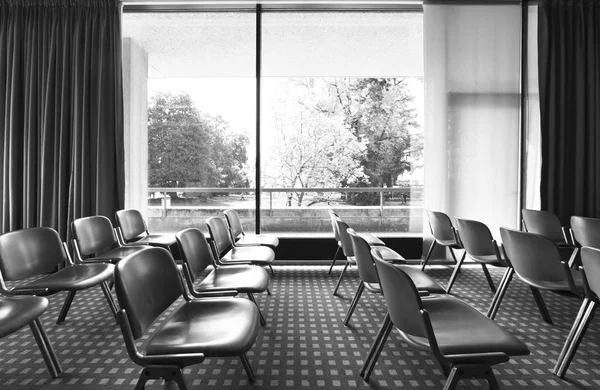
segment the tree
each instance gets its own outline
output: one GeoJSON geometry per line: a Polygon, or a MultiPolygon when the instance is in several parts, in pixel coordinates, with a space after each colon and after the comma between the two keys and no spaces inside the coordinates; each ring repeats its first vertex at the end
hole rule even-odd
{"type": "MultiPolygon", "coordinates": [[[[149,181],[150,187],[182,187],[191,186],[224,187],[245,181],[242,169],[247,160],[245,145],[248,139],[243,136],[230,134],[228,123],[221,118],[204,115],[194,107],[191,97],[184,92],[176,95],[169,93],[158,93],[150,99],[148,127],[149,181]]],[[[176,197],[177,193],[171,193],[171,197],[176,197]]]]}

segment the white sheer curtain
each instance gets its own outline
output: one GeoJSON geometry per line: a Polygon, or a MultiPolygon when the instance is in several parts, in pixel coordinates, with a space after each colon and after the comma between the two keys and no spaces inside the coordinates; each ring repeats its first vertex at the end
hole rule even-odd
{"type": "Polygon", "coordinates": [[[518,219],[520,92],[521,12],[519,4],[486,5],[458,4],[445,5],[425,2],[424,7],[425,140],[425,189],[424,208],[446,212],[451,217],[455,216],[479,220],[488,225],[495,236],[499,236],[498,227],[503,226],[516,227],[518,219]]]}

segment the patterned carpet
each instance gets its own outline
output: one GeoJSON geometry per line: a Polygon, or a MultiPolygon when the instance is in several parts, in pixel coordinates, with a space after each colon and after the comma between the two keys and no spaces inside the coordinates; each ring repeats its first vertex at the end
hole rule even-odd
{"type": "MultiPolygon", "coordinates": [[[[184,371],[189,385],[196,388],[252,388],[256,389],[309,388],[345,389],[350,388],[442,388],[445,378],[431,355],[409,348],[394,330],[390,336],[368,384],[363,381],[358,373],[385,312],[382,297],[365,291],[348,328],[343,326],[342,321],[358,282],[357,270],[351,270],[343,281],[338,298],[331,294],[341,268],[336,266],[331,275],[327,275],[327,266],[278,266],[271,282],[272,296],[256,296],[268,322],[261,330],[255,345],[248,355],[257,377],[255,384],[249,384],[238,358],[211,358],[184,371]]],[[[141,369],[130,361],[124,349],[119,329],[111,316],[100,289],[94,288],[77,295],[65,324],[54,325],[63,300],[62,294],[50,298],[50,307],[42,319],[65,372],[54,381],[48,373],[30,331],[26,328],[0,340],[0,388],[23,389],[32,388],[67,389],[125,389],[134,386],[141,369]]],[[[598,320],[593,321],[564,380],[556,378],[551,371],[580,304],[578,300],[548,293],[543,294],[555,324],[549,325],[543,322],[528,288],[515,276],[496,320],[527,343],[532,354],[494,367],[497,378],[502,388],[600,388],[600,336],[598,320]]],[[[475,266],[465,266],[453,288],[453,294],[484,312],[492,296],[481,269],[475,266]]],[[[445,285],[452,271],[450,267],[438,266],[427,271],[445,285]]],[[[461,388],[488,388],[483,382],[463,380],[461,388]]],[[[153,382],[147,388],[175,388],[162,382],[153,382]]],[[[491,269],[496,284],[500,279],[502,270],[491,269]]]]}

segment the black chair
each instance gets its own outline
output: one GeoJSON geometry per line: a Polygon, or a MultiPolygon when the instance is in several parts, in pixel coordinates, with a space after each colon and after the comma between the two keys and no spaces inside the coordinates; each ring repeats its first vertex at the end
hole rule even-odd
{"type": "Polygon", "coordinates": [[[566,230],[556,215],[550,212],[537,210],[526,209],[522,209],[522,216],[523,226],[526,231],[544,236],[552,240],[558,247],[562,259],[568,263],[570,267],[575,267],[580,265],[576,255],[578,250],[570,240],[566,230]]]}
{"type": "Polygon", "coordinates": [[[29,325],[52,378],[57,378],[62,372],[62,368],[59,361],[41,322],[40,317],[46,310],[48,306],[48,301],[45,297],[29,296],[16,296],[12,297],[0,297],[0,339],[29,325]]]}
{"type": "Polygon", "coordinates": [[[234,246],[227,228],[223,219],[216,217],[210,217],[206,222],[212,242],[216,262],[220,265],[245,264],[249,263],[262,266],[268,266],[271,270],[272,274],[275,274],[272,266],[275,256],[274,251],[270,248],[266,246],[234,246]]]}
{"type": "MultiPolygon", "coordinates": [[[[215,298],[192,299],[185,292],[178,269],[170,253],[163,248],[149,247],[127,257],[117,264],[115,272],[115,289],[121,309],[117,315],[118,320],[129,356],[133,362],[143,367],[136,388],[143,388],[146,381],[153,379],[162,379],[175,381],[182,390],[188,388],[182,372],[183,368],[200,363],[207,357],[239,357],[250,381],[253,382],[255,378],[246,353],[253,345],[257,337],[259,317],[256,306],[247,299],[215,298]],[[185,301],[174,309],[173,313],[150,333],[148,328],[183,295],[185,301]],[[147,341],[139,349],[135,342],[143,336],[148,336],[147,341]]],[[[208,297],[215,294],[206,293],[202,295],[208,297]]]]}
{"type": "Polygon", "coordinates": [[[205,276],[198,285],[197,283],[208,268],[215,265],[211,249],[204,235],[199,229],[189,228],[176,233],[176,238],[182,258],[183,271],[189,292],[196,297],[205,292],[229,291],[233,290],[247,295],[250,300],[257,305],[262,326],[266,323],[253,294],[267,292],[270,277],[264,268],[252,265],[236,265],[221,267],[216,267],[205,276]]]}
{"type": "Polygon", "coordinates": [[[246,234],[243,229],[238,213],[232,209],[224,210],[224,213],[233,244],[235,246],[266,246],[274,250],[276,249],[279,244],[279,239],[275,235],[269,234],[246,234]]]}
{"type": "Polygon", "coordinates": [[[571,216],[570,222],[573,242],[581,246],[585,246],[600,249],[600,219],[577,216],[571,216]]]}
{"type": "Polygon", "coordinates": [[[133,209],[127,209],[123,210],[120,210],[115,213],[115,218],[117,225],[117,229],[124,245],[148,245],[162,247],[170,251],[171,251],[173,246],[177,244],[176,239],[174,234],[150,234],[145,221],[140,211],[133,209]]]}
{"type": "MultiPolygon", "coordinates": [[[[511,356],[527,355],[531,352],[523,342],[472,307],[463,302],[448,295],[438,295],[421,298],[428,293],[419,292],[411,278],[401,269],[387,262],[375,258],[376,265],[388,312],[384,326],[384,331],[389,334],[394,326],[399,330],[402,337],[411,347],[431,352],[448,378],[444,389],[454,389],[460,380],[474,378],[486,379],[492,389],[500,389],[491,366],[510,360],[511,356]]],[[[369,379],[372,368],[364,374],[365,381],[369,379]]]]}
{"type": "Polygon", "coordinates": [[[592,319],[597,306],[599,302],[600,290],[600,249],[588,247],[581,248],[581,257],[587,283],[586,295],[560,354],[553,371],[558,377],[563,378],[581,342],[592,319]]]}
{"type": "Polygon", "coordinates": [[[55,230],[45,227],[37,227],[6,233],[0,236],[0,275],[3,281],[20,281],[24,284],[18,284],[11,289],[7,289],[4,283],[0,283],[0,292],[4,295],[37,295],[44,296],[66,291],[67,293],[62,309],[57,320],[57,324],[62,323],[65,319],[74,297],[77,291],[100,285],[111,311],[115,316],[117,309],[107,283],[112,280],[114,265],[105,263],[73,264],[66,247],[55,230]],[[23,281],[41,275],[41,277],[35,280],[23,281]],[[67,266],[56,271],[58,267],[63,265],[67,266]]]}
{"type": "Polygon", "coordinates": [[[71,225],[73,236],[72,244],[75,251],[75,261],[78,263],[110,263],[115,264],[122,259],[146,247],[143,245],[121,245],[118,240],[111,222],[106,216],[91,216],[75,219],[71,225]]]}
{"type": "Polygon", "coordinates": [[[552,324],[551,317],[539,290],[541,289],[575,297],[582,297],[584,292],[583,277],[580,271],[569,268],[568,264],[562,259],[558,248],[554,241],[543,235],[506,228],[500,228],[501,238],[508,258],[515,272],[521,280],[528,284],[542,316],[545,322],[552,324]]]}
{"type": "MultiPolygon", "coordinates": [[[[495,294],[488,314],[492,311],[496,304],[498,292],[486,266],[505,267],[506,269],[499,285],[499,289],[504,288],[505,282],[510,283],[513,272],[508,261],[499,248],[488,227],[481,222],[473,220],[459,218],[455,218],[457,235],[461,245],[470,259],[480,264],[490,288],[495,294]],[[505,278],[510,278],[507,282],[505,278]]],[[[464,259],[463,257],[457,265],[452,275],[447,288],[447,292],[449,293],[457,276],[464,259]]]]}
{"type": "MultiPolygon", "coordinates": [[[[438,245],[440,245],[448,248],[453,259],[456,264],[458,263],[454,250],[463,249],[460,244],[456,236],[451,220],[445,213],[436,211],[426,210],[428,217],[428,221],[434,239],[423,262],[421,270],[424,270],[433,252],[434,248],[438,245]]],[[[461,260],[463,260],[466,254],[463,253],[461,260]]]]}

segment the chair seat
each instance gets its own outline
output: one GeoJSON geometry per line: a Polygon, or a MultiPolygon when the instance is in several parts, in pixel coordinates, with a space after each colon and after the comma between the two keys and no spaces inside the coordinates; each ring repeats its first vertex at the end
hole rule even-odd
{"type": "Polygon", "coordinates": [[[388,247],[384,246],[377,246],[376,248],[377,252],[382,259],[389,262],[395,263],[406,264],[406,261],[404,257],[392,249],[388,247]]]}
{"type": "Polygon", "coordinates": [[[259,325],[259,317],[257,307],[250,300],[227,298],[225,299],[200,299],[183,303],[149,339],[146,346],[146,355],[202,353],[207,357],[214,356],[224,357],[241,355],[251,348],[257,336],[259,325]]]}
{"type": "Polygon", "coordinates": [[[439,245],[451,247],[454,249],[463,249],[457,243],[455,239],[447,240],[440,240],[436,239],[436,241],[439,245]]]}
{"type": "Polygon", "coordinates": [[[433,294],[445,294],[446,290],[433,278],[424,272],[417,268],[412,267],[407,265],[396,265],[396,267],[403,270],[411,279],[415,285],[418,290],[427,291],[433,294]]]}
{"type": "Polygon", "coordinates": [[[382,291],[381,287],[379,283],[366,283],[365,281],[364,285],[367,290],[371,292],[378,293],[382,293],[382,291]]]}
{"type": "Polygon", "coordinates": [[[174,234],[151,234],[149,235],[141,236],[126,243],[126,246],[140,245],[144,244],[145,245],[150,245],[163,247],[167,247],[176,244],[176,239],[174,234]]]}
{"type": "Polygon", "coordinates": [[[279,244],[279,240],[277,236],[271,235],[263,234],[255,235],[256,234],[249,235],[247,234],[240,237],[235,243],[236,246],[266,246],[275,249],[279,244]]]}
{"type": "Polygon", "coordinates": [[[48,301],[45,297],[29,296],[15,296],[13,297],[4,297],[0,298],[0,338],[12,333],[27,325],[44,313],[48,306],[48,301]]]}
{"type": "Polygon", "coordinates": [[[273,263],[275,256],[274,252],[271,248],[264,246],[255,246],[249,247],[237,247],[233,248],[222,257],[220,261],[223,263],[232,264],[243,262],[250,262],[254,264],[269,265],[273,263]]]}
{"type": "MultiPolygon", "coordinates": [[[[505,263],[499,262],[497,256],[492,254],[492,255],[475,256],[470,254],[467,254],[468,257],[473,260],[479,263],[482,263],[488,265],[497,266],[501,267],[502,266],[506,266],[507,263],[505,263]]],[[[503,260],[505,260],[504,257],[503,260]]]]}
{"type": "Polygon", "coordinates": [[[125,246],[118,247],[109,251],[98,256],[82,260],[85,262],[105,262],[116,263],[122,259],[146,247],[142,245],[127,245],[125,246]]]}
{"type": "Polygon", "coordinates": [[[57,291],[69,291],[86,289],[97,285],[104,281],[112,279],[115,265],[106,263],[93,263],[91,264],[73,265],[64,268],[55,273],[19,287],[25,287],[29,289],[47,289],[52,292],[57,291]]]}
{"type": "MultiPolygon", "coordinates": [[[[452,361],[452,356],[457,354],[457,359],[464,361],[467,354],[503,353],[509,356],[528,355],[529,351],[526,345],[510,333],[469,305],[459,300],[449,296],[435,296],[422,299],[423,307],[428,311],[435,336],[441,352],[445,357],[452,361]]],[[[404,333],[401,335],[409,342],[421,349],[429,350],[429,342],[424,338],[411,336],[404,333]]]]}
{"type": "Polygon", "coordinates": [[[385,244],[382,240],[371,234],[359,234],[369,245],[370,246],[385,246],[385,244]]]}
{"type": "MultiPolygon", "coordinates": [[[[519,275],[521,278],[529,284],[541,289],[551,290],[557,292],[572,292],[569,285],[567,281],[548,281],[544,280],[542,281],[529,278],[523,278],[519,275]]],[[[576,289],[576,293],[581,296],[583,295],[584,291],[584,287],[583,276],[580,270],[571,270],[571,272],[576,289]]]]}
{"type": "Polygon", "coordinates": [[[241,293],[258,293],[263,292],[268,288],[269,277],[267,272],[264,268],[257,266],[247,266],[233,266],[221,267],[214,270],[196,287],[196,291],[207,291],[215,289],[226,289],[235,290],[241,293]]]}

